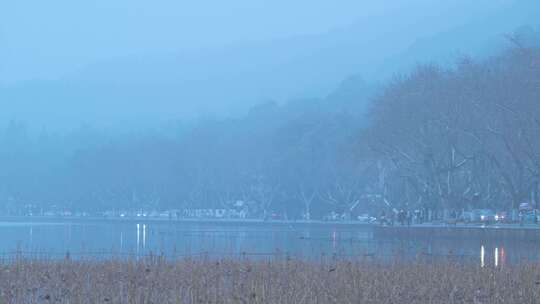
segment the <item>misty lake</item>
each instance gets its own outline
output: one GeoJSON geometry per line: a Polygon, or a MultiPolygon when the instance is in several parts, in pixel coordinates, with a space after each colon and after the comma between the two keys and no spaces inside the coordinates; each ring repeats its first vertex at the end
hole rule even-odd
{"type": "Polygon", "coordinates": [[[149,255],[162,255],[170,257],[251,258],[257,259],[262,258],[289,257],[306,259],[341,258],[391,259],[396,258],[412,259],[420,257],[443,261],[449,259],[461,259],[488,265],[503,265],[507,263],[516,263],[523,260],[540,260],[540,245],[532,242],[520,242],[496,241],[488,242],[469,240],[412,240],[380,239],[374,238],[370,227],[322,225],[317,226],[287,225],[226,225],[203,223],[127,223],[89,222],[0,222],[0,252],[4,258],[10,258],[17,254],[30,257],[65,258],[67,252],[73,258],[138,257],[149,255]]]}

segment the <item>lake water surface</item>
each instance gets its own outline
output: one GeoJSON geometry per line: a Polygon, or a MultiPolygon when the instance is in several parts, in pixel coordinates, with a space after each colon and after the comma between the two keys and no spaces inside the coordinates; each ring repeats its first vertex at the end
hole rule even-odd
{"type": "Polygon", "coordinates": [[[5,257],[11,257],[16,254],[38,257],[55,258],[63,258],[69,253],[72,258],[141,257],[148,255],[163,255],[169,257],[198,257],[205,256],[215,258],[261,258],[288,257],[308,259],[330,258],[399,259],[413,259],[422,258],[441,261],[449,259],[471,261],[486,265],[502,266],[507,263],[516,263],[526,260],[540,261],[540,244],[528,242],[457,240],[418,240],[380,239],[374,238],[370,227],[321,225],[317,226],[296,225],[258,225],[248,224],[230,225],[190,223],[140,223],[128,222],[124,223],[88,222],[81,221],[72,223],[6,222],[0,222],[0,253],[5,257]]]}

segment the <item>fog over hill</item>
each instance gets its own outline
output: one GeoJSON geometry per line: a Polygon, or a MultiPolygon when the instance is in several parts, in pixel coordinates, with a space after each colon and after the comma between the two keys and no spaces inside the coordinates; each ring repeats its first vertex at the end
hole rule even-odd
{"type": "MultiPolygon", "coordinates": [[[[270,100],[282,103],[292,99],[319,98],[330,95],[351,75],[373,84],[414,66],[417,62],[436,61],[445,63],[454,60],[460,53],[481,56],[505,46],[502,35],[524,24],[534,24],[539,13],[539,5],[534,1],[457,1],[434,5],[427,1],[398,1],[391,6],[360,4],[348,1],[339,8],[310,3],[270,5],[263,1],[256,1],[260,6],[242,1],[232,1],[230,7],[216,4],[215,9],[223,8],[224,12],[215,16],[216,24],[210,25],[213,15],[200,7],[166,1],[144,13],[145,5],[138,1],[125,11],[113,4],[89,6],[90,16],[104,18],[76,20],[77,12],[63,1],[55,1],[51,6],[67,5],[65,11],[51,12],[52,8],[41,7],[60,19],[43,22],[43,33],[48,33],[53,42],[45,41],[36,28],[27,28],[23,22],[15,23],[8,15],[10,9],[22,13],[17,5],[4,4],[1,40],[6,48],[0,47],[3,85],[0,89],[0,121],[21,120],[33,127],[59,130],[87,124],[103,127],[125,128],[149,126],[166,122],[204,117],[226,117],[243,115],[251,106],[270,100]],[[200,20],[181,12],[184,7],[200,14],[200,20]],[[287,29],[286,24],[301,24],[294,17],[305,18],[305,24],[287,29]],[[238,21],[229,18],[246,6],[238,21]],[[127,25],[118,25],[118,20],[125,20],[127,25]],[[15,37],[18,31],[27,36],[15,37]],[[167,6],[172,12],[165,13],[167,6]],[[118,26],[106,28],[113,23],[118,26]]],[[[22,11],[27,18],[44,19],[37,14],[38,5],[34,10],[28,9],[22,11]]]]}
{"type": "Polygon", "coordinates": [[[540,207],[539,110],[540,56],[539,5],[537,1],[489,0],[468,1],[386,0],[372,3],[344,0],[339,6],[322,1],[246,0],[192,3],[185,0],[148,2],[141,0],[95,1],[78,4],[68,0],[30,1],[0,4],[1,45],[0,50],[0,214],[23,215],[66,210],[99,214],[108,210],[184,210],[181,216],[193,217],[189,210],[200,208],[235,210],[240,200],[244,217],[263,219],[274,213],[288,219],[356,218],[353,213],[398,210],[459,210],[479,208],[513,209],[527,199],[540,207]]]}

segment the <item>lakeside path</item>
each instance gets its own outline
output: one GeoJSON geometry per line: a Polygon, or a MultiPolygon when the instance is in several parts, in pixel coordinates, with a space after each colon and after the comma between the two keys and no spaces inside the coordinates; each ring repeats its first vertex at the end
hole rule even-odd
{"type": "Polygon", "coordinates": [[[88,217],[66,216],[0,216],[0,222],[37,223],[46,223],[55,222],[59,223],[68,222],[74,222],[81,223],[88,222],[131,223],[149,223],[192,224],[231,225],[312,225],[316,226],[320,225],[329,226],[352,226],[377,227],[392,230],[401,230],[405,229],[409,230],[426,229],[472,229],[495,230],[506,229],[529,230],[540,230],[540,224],[526,224],[522,225],[518,224],[484,224],[476,223],[468,224],[460,223],[456,224],[436,223],[428,223],[408,225],[381,225],[377,223],[369,223],[358,221],[346,221],[298,220],[273,220],[251,219],[195,219],[191,218],[173,219],[158,217],[88,217]]]}
{"type": "Polygon", "coordinates": [[[323,226],[346,227],[372,227],[376,225],[357,221],[325,221],[313,220],[309,221],[303,220],[271,220],[249,219],[173,219],[154,217],[70,217],[48,216],[0,216],[0,222],[11,223],[112,223],[119,224],[142,223],[171,224],[175,224],[180,225],[185,224],[208,225],[239,226],[323,226]]]}
{"type": "Polygon", "coordinates": [[[159,217],[86,217],[68,216],[64,217],[58,216],[0,216],[0,222],[11,223],[89,223],[97,222],[100,223],[150,223],[173,224],[184,224],[235,225],[239,226],[248,225],[274,225],[281,226],[285,225],[302,226],[341,226],[345,227],[349,226],[370,227],[391,231],[398,231],[407,230],[414,231],[435,229],[452,230],[504,230],[508,229],[515,230],[538,230],[540,233],[540,224],[488,224],[490,225],[476,223],[468,224],[460,223],[456,224],[436,223],[428,223],[408,225],[402,225],[396,224],[392,226],[382,225],[375,223],[369,223],[358,221],[346,221],[298,220],[273,220],[251,219],[192,219],[188,218],[176,219],[171,219],[159,217]]]}
{"type": "Polygon", "coordinates": [[[391,226],[373,226],[374,237],[395,238],[411,238],[434,239],[469,239],[492,240],[511,240],[540,242],[540,225],[536,224],[527,224],[523,225],[515,224],[494,224],[490,225],[474,224],[458,224],[454,225],[440,224],[422,224],[418,225],[404,226],[399,225],[391,226]]]}

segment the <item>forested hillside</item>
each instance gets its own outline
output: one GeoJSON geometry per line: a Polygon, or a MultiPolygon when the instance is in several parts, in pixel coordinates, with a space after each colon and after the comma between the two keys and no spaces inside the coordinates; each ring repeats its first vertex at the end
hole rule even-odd
{"type": "Polygon", "coordinates": [[[540,53],[538,32],[526,27],[508,38],[509,50],[501,55],[478,62],[462,57],[452,69],[435,65],[420,66],[412,73],[395,77],[382,87],[364,82],[360,77],[351,77],[325,99],[297,100],[281,105],[270,101],[254,107],[243,118],[202,120],[194,124],[173,123],[156,129],[118,133],[87,127],[65,134],[57,134],[26,128],[25,122],[11,121],[0,135],[0,199],[3,212],[23,213],[26,205],[44,209],[53,207],[85,211],[139,208],[158,210],[190,208],[227,208],[239,201],[246,202],[251,217],[262,217],[276,212],[290,218],[320,218],[329,213],[348,214],[353,210],[374,212],[384,208],[458,209],[489,206],[495,208],[510,209],[525,201],[536,203],[540,200],[540,53]]]}
{"type": "Polygon", "coordinates": [[[386,86],[382,95],[374,100],[370,116],[371,126],[362,133],[361,142],[369,146],[370,156],[381,162],[379,174],[384,181],[377,191],[393,204],[436,209],[498,208],[504,210],[518,207],[520,203],[528,202],[539,206],[540,161],[540,34],[530,29],[524,28],[515,34],[507,37],[513,48],[503,55],[477,63],[463,57],[452,70],[431,65],[419,67],[414,73],[397,78],[386,86]]]}

